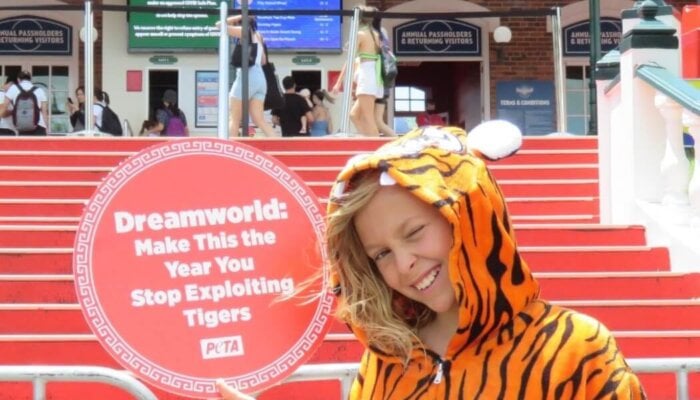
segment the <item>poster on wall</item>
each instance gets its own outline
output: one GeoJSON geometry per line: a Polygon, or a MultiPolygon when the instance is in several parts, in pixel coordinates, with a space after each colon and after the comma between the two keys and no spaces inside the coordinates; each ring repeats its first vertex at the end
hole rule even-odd
{"type": "Polygon", "coordinates": [[[555,109],[556,105],[554,95],[555,91],[553,82],[549,81],[523,80],[519,81],[511,81],[497,82],[496,87],[497,101],[497,117],[511,122],[518,126],[525,135],[542,135],[551,133],[555,131],[555,109]]]}
{"type": "Polygon", "coordinates": [[[195,71],[195,127],[217,127],[218,117],[218,71],[195,71]]]}

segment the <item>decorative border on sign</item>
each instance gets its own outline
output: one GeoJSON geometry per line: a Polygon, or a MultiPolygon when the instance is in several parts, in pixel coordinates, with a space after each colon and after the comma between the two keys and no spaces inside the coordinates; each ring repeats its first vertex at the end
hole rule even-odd
{"type": "MultiPolygon", "coordinates": [[[[77,231],[74,255],[74,271],[76,288],[85,318],[99,339],[121,364],[156,382],[176,390],[185,391],[189,394],[215,394],[214,379],[204,379],[179,374],[156,365],[127,344],[118,334],[105,315],[94,290],[92,270],[94,238],[104,210],[121,187],[136,174],[147,168],[169,159],[191,155],[221,155],[256,167],[261,171],[274,178],[293,195],[294,199],[302,206],[316,234],[318,241],[322,243],[325,231],[325,223],[314,194],[310,194],[305,185],[300,183],[290,170],[279,165],[267,156],[238,143],[215,139],[182,139],[146,149],[123,162],[105,178],[87,204],[77,231]]],[[[332,307],[333,299],[330,293],[324,292],[315,311],[313,320],[294,346],[269,365],[253,372],[228,381],[242,391],[259,390],[273,378],[290,373],[297,363],[304,360],[306,354],[323,333],[332,307]]],[[[324,246],[320,246],[322,260],[327,259],[324,246]]],[[[326,272],[323,283],[326,288],[328,276],[326,272]]]]}

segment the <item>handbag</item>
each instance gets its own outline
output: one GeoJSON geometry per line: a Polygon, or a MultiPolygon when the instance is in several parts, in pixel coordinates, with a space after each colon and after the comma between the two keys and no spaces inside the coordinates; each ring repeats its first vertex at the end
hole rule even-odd
{"type": "MultiPolygon", "coordinates": [[[[240,39],[238,39],[233,47],[233,50],[231,58],[231,65],[237,68],[242,68],[242,47],[240,39]]],[[[257,54],[257,47],[251,42],[248,47],[249,51],[249,58],[248,65],[250,66],[254,65],[257,54]]],[[[249,30],[249,42],[253,34],[252,30],[249,30]]]]}
{"type": "Polygon", "coordinates": [[[267,62],[261,66],[267,83],[267,89],[264,102],[264,110],[279,109],[283,108],[285,103],[283,93],[275,68],[274,63],[270,62],[267,52],[267,48],[265,44],[262,45],[267,62]]]}

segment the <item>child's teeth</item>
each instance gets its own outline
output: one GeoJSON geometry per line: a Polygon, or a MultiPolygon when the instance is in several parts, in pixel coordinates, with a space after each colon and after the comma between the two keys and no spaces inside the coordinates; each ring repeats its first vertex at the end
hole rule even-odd
{"type": "Polygon", "coordinates": [[[427,289],[434,281],[439,271],[437,269],[425,277],[422,281],[415,285],[416,289],[421,290],[421,291],[427,289]]]}

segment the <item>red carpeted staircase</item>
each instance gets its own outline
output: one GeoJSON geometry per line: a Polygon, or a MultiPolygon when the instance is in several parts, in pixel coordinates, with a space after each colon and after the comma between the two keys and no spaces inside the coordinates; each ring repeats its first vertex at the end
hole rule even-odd
{"type": "MultiPolygon", "coordinates": [[[[492,170],[505,192],[523,253],[542,284],[542,297],[597,317],[614,331],[626,358],[659,357],[700,357],[700,273],[671,273],[667,248],[648,247],[643,226],[608,226],[599,224],[597,143],[594,138],[525,138],[524,148],[514,157],[492,164],[492,170]]],[[[82,208],[103,177],[123,159],[161,139],[45,138],[0,138],[0,364],[96,365],[120,368],[100,346],[85,323],[76,300],[72,276],[72,245],[82,208]]],[[[378,147],[382,139],[243,140],[288,164],[323,200],[338,170],[349,156],[378,147]]],[[[336,382],[291,383],[267,391],[259,399],[337,399],[340,387],[336,382]]],[[[347,333],[338,323],[310,363],[358,361],[362,350],[356,341],[336,333],[347,333]]],[[[121,391],[99,384],[55,384],[47,385],[48,398],[57,400],[78,399],[128,399],[121,391]]],[[[672,374],[641,375],[650,399],[675,399],[675,386],[672,374]]],[[[0,383],[0,399],[30,399],[31,385],[23,383],[0,383]]],[[[691,398],[700,399],[700,379],[691,376],[691,398]]],[[[179,398],[154,389],[160,399],[179,398]]]]}

